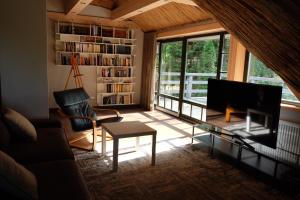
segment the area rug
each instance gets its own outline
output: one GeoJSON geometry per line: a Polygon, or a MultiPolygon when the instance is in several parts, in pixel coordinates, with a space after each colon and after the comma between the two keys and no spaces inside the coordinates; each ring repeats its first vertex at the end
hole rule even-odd
{"type": "Polygon", "coordinates": [[[119,172],[111,172],[111,164],[99,154],[96,152],[90,152],[73,149],[78,164],[86,182],[93,199],[118,199],[122,200],[133,199],[143,199],[147,200],[154,199],[156,200],[161,199],[167,200],[172,199],[201,199],[205,200],[220,199],[241,199],[246,200],[261,199],[265,200],[276,199],[294,199],[298,196],[292,196],[275,188],[268,184],[259,180],[250,174],[237,168],[236,166],[222,160],[209,157],[206,151],[196,146],[188,145],[157,154],[156,166],[150,166],[149,158],[139,158],[119,163],[119,172]]]}

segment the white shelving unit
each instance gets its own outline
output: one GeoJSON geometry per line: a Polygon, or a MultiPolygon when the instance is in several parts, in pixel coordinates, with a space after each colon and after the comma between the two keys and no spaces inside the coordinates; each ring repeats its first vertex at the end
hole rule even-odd
{"type": "Polygon", "coordinates": [[[73,55],[77,55],[77,62],[80,67],[97,67],[97,78],[96,82],[97,86],[97,104],[100,106],[125,105],[134,104],[134,94],[135,78],[134,73],[135,45],[136,41],[133,30],[129,29],[94,25],[88,25],[68,23],[62,23],[58,22],[56,25],[55,41],[56,59],[56,66],[71,66],[71,59],[73,55]]]}

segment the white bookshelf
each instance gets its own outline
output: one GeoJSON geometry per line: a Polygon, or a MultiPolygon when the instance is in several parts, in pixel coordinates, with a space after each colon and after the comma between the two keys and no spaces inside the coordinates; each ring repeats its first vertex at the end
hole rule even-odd
{"type": "Polygon", "coordinates": [[[77,55],[77,62],[80,67],[95,67],[97,75],[96,83],[97,87],[96,96],[97,94],[97,102],[98,106],[128,105],[134,104],[135,70],[134,62],[135,58],[135,51],[136,41],[134,31],[130,29],[93,25],[88,25],[68,23],[61,23],[56,23],[55,35],[56,65],[59,66],[66,66],[71,67],[71,59],[73,55],[77,55]]]}

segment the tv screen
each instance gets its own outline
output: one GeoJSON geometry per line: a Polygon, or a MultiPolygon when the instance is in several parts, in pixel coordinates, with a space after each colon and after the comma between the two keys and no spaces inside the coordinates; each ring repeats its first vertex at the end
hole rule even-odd
{"type": "Polygon", "coordinates": [[[209,79],[208,82],[207,105],[206,120],[210,123],[219,126],[243,137],[270,147],[272,148],[276,148],[277,133],[279,120],[282,89],[280,86],[274,86],[240,82],[223,80],[209,79]]]}

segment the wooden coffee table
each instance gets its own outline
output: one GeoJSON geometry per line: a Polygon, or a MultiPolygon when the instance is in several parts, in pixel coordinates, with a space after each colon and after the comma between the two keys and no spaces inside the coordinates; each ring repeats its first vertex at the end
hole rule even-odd
{"type": "Polygon", "coordinates": [[[138,137],[141,136],[152,135],[152,161],[151,163],[154,167],[155,163],[156,141],[156,136],[157,132],[153,129],[145,124],[138,121],[134,121],[130,122],[123,122],[107,123],[103,123],[102,126],[102,154],[106,156],[106,132],[110,134],[112,136],[113,140],[113,171],[117,171],[118,169],[118,157],[119,139],[124,138],[133,137],[137,137],[137,146],[138,144],[138,137]]]}

